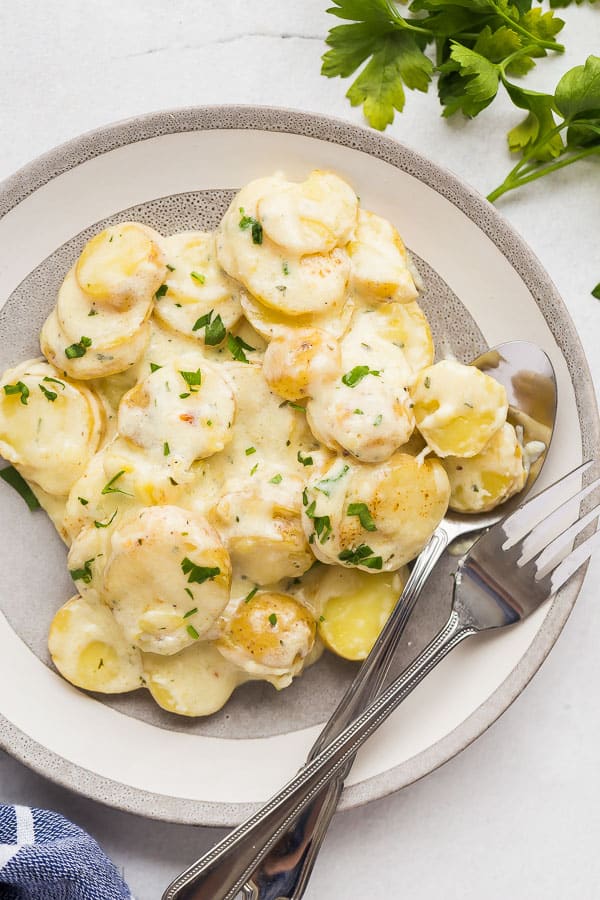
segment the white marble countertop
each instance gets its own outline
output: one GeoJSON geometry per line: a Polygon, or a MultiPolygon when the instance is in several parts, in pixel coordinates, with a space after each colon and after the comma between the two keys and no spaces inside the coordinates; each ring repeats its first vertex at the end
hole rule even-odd
{"type": "MultiPolygon", "coordinates": [[[[600,770],[597,747],[600,742],[600,657],[598,653],[600,558],[591,565],[576,608],[551,655],[526,691],[499,721],[471,747],[435,773],[399,793],[336,818],[306,897],[315,899],[369,896],[373,900],[402,896],[410,900],[591,900],[598,897],[600,878],[600,770]]],[[[0,120],[3,124],[0,148],[0,178],[64,140],[105,123],[152,110],[193,104],[252,103],[287,106],[340,116],[361,124],[363,114],[346,103],[342,81],[323,79],[319,73],[323,37],[333,20],[325,14],[326,0],[219,0],[93,0],[85,5],[76,0],[4,0],[0,6],[0,120]]],[[[591,162],[572,167],[501,200],[498,206],[531,245],[557,285],[578,328],[596,383],[600,384],[600,308],[589,292],[600,279],[599,226],[600,182],[598,165],[591,162]]],[[[122,869],[138,900],[155,900],[169,880],[224,832],[157,823],[111,810],[62,790],[0,753],[0,801],[55,808],[91,832],[122,869]]],[[[501,181],[510,166],[503,136],[517,118],[504,98],[473,122],[441,119],[434,91],[426,96],[409,93],[406,111],[387,132],[462,176],[484,194],[501,181]]],[[[599,50],[600,8],[585,6],[564,10],[566,55],[541,62],[526,84],[551,91],[562,72],[599,50]]]]}

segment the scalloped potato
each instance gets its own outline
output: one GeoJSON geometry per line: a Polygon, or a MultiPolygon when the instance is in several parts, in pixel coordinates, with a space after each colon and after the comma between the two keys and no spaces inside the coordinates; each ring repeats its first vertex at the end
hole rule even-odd
{"type": "Polygon", "coordinates": [[[109,693],[141,689],[166,712],[191,717],[214,714],[243,682],[260,679],[283,689],[327,649],[350,661],[367,657],[409,576],[406,566],[425,546],[448,508],[470,513],[491,509],[523,488],[532,456],[544,450],[540,442],[521,447],[520,432],[508,424],[505,389],[479,370],[448,359],[435,363],[431,329],[417,299],[421,279],[394,224],[361,208],[354,189],[335,173],[316,169],[297,181],[278,173],[251,181],[236,194],[215,233],[188,231],[164,237],[147,225],[131,222],[112,225],[90,239],[65,277],[39,337],[46,361],[31,360],[6,371],[0,381],[0,452],[27,480],[68,546],[67,567],[79,593],[54,614],[47,643],[57,671],[79,688],[109,693]]]}
{"type": "Polygon", "coordinates": [[[453,361],[445,360],[423,370],[417,375],[411,391],[417,427],[431,449],[440,457],[453,456],[471,457],[480,452],[506,420],[508,405],[505,388],[488,375],[473,366],[469,366],[453,361]]]}

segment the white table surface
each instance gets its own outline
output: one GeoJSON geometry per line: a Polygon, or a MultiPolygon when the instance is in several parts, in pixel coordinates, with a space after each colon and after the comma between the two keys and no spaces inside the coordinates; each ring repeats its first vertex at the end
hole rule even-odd
{"type": "MultiPolygon", "coordinates": [[[[593,900],[600,893],[600,768],[597,749],[600,742],[600,656],[598,652],[600,563],[598,558],[590,567],[580,598],[561,638],[536,678],[506,714],[468,750],[427,778],[395,795],[336,817],[307,895],[311,899],[367,897],[378,900],[401,896],[409,900],[593,900]]],[[[343,82],[319,76],[324,35],[334,19],[325,15],[326,0],[100,0],[2,0],[0,7],[0,179],[59,142],[109,122],[152,110],[193,104],[256,103],[286,106],[338,115],[361,124],[363,114],[346,103],[343,82]]],[[[578,328],[596,383],[600,383],[600,308],[589,292],[600,279],[599,223],[600,171],[597,163],[579,164],[499,201],[499,207],[537,253],[557,285],[578,328]]],[[[225,832],[158,823],[114,811],[57,787],[0,753],[0,802],[29,804],[57,809],[92,833],[124,872],[137,900],[156,900],[167,881],[225,832]]],[[[462,176],[484,194],[501,181],[511,165],[503,137],[517,117],[504,98],[474,121],[441,119],[434,91],[425,96],[408,92],[407,109],[387,132],[462,176]]],[[[566,55],[541,62],[526,84],[550,91],[564,71],[600,50],[600,7],[580,7],[564,10],[566,55]]]]}

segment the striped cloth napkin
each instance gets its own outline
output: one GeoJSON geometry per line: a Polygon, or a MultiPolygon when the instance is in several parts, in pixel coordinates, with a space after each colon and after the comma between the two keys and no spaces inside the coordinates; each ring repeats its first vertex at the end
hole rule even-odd
{"type": "Polygon", "coordinates": [[[20,806],[0,806],[0,900],[133,900],[132,896],[113,863],[107,857],[96,842],[86,832],[55,812],[20,806]]]}

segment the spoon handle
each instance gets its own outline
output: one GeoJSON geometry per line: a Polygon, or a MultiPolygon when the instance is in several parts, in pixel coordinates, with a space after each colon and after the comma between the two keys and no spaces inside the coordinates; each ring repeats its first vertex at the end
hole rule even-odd
{"type": "Polygon", "coordinates": [[[229,834],[210,851],[172,882],[163,895],[163,900],[234,900],[242,889],[245,896],[253,896],[251,890],[244,887],[258,860],[267,854],[270,848],[323,787],[353,758],[358,750],[434,667],[461,641],[477,630],[467,622],[463,621],[459,612],[453,610],[446,625],[418,657],[393,683],[389,685],[359,718],[355,720],[313,760],[305,765],[291,781],[261,809],[249,819],[229,834]]]}
{"type": "MultiPolygon", "coordinates": [[[[310,751],[306,761],[311,760],[363,711],[380,691],[408,621],[426,581],[449,542],[449,535],[443,523],[435,532],[417,559],[399,600],[373,648],[310,751]]],[[[352,757],[348,762],[321,792],[317,794],[292,827],[284,834],[258,867],[251,880],[253,891],[250,895],[257,900],[299,900],[303,895],[311,875],[316,859],[343,790],[343,784],[354,761],[352,757]]]]}

